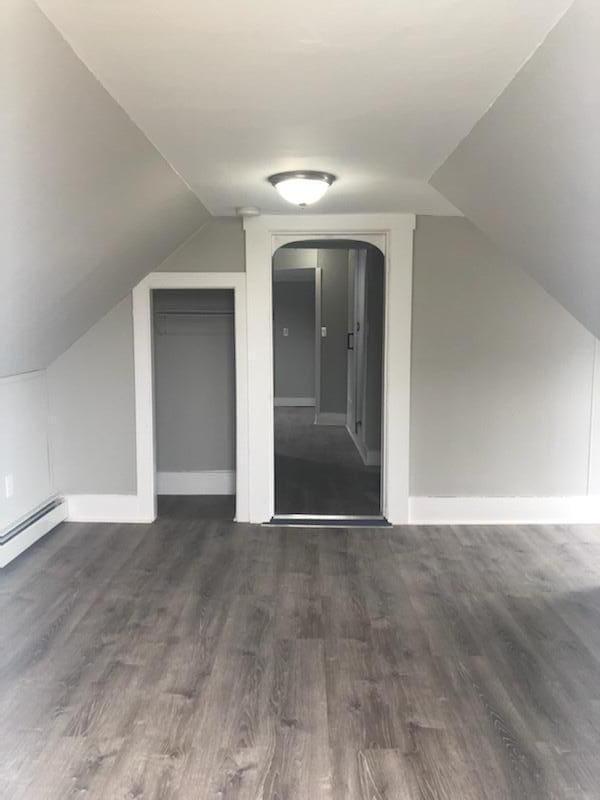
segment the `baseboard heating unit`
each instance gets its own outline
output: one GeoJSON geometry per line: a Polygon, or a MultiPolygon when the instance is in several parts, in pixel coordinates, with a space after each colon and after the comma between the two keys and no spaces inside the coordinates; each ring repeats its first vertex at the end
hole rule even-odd
{"type": "Polygon", "coordinates": [[[0,569],[6,566],[24,551],[66,519],[67,515],[67,505],[62,498],[55,497],[35,509],[32,513],[18,521],[10,527],[0,531],[0,569]]]}

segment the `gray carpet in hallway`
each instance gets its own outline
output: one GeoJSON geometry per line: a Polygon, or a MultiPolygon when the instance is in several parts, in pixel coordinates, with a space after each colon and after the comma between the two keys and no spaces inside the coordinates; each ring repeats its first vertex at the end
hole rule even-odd
{"type": "Polygon", "coordinates": [[[314,426],[314,409],[298,407],[275,407],[275,506],[277,514],[294,514],[372,516],[380,514],[380,467],[365,466],[345,427],[339,426],[314,426]]]}

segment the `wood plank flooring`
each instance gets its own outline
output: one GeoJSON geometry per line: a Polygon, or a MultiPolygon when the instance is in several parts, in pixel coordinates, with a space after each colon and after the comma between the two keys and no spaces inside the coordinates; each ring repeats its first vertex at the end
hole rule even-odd
{"type": "Polygon", "coordinates": [[[239,525],[217,518],[229,510],[228,500],[202,502],[184,498],[164,501],[160,520],[148,526],[65,524],[0,573],[0,797],[4,800],[40,800],[152,798],[158,800],[492,800],[600,798],[600,529],[596,527],[449,527],[301,530],[239,525]]]}

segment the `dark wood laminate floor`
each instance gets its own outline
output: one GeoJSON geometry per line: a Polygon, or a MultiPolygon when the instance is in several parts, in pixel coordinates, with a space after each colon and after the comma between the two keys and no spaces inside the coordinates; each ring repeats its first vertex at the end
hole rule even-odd
{"type": "Polygon", "coordinates": [[[445,527],[309,531],[232,524],[215,518],[231,508],[187,499],[162,501],[163,518],[149,526],[65,524],[0,573],[0,797],[5,800],[154,798],[252,800],[533,800],[600,798],[600,530],[596,527],[445,527]]]}
{"type": "Polygon", "coordinates": [[[380,467],[365,466],[345,426],[314,425],[314,408],[302,407],[275,407],[275,508],[277,514],[345,515],[350,516],[375,516],[380,514],[380,467]]]}

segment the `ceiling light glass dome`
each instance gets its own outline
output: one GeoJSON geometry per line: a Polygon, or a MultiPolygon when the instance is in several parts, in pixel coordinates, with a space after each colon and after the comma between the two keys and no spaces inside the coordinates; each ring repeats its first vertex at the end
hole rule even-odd
{"type": "Polygon", "coordinates": [[[295,205],[302,207],[315,203],[322,198],[328,189],[336,179],[334,175],[326,172],[307,170],[298,170],[279,173],[270,176],[268,180],[286,201],[295,205]]]}

